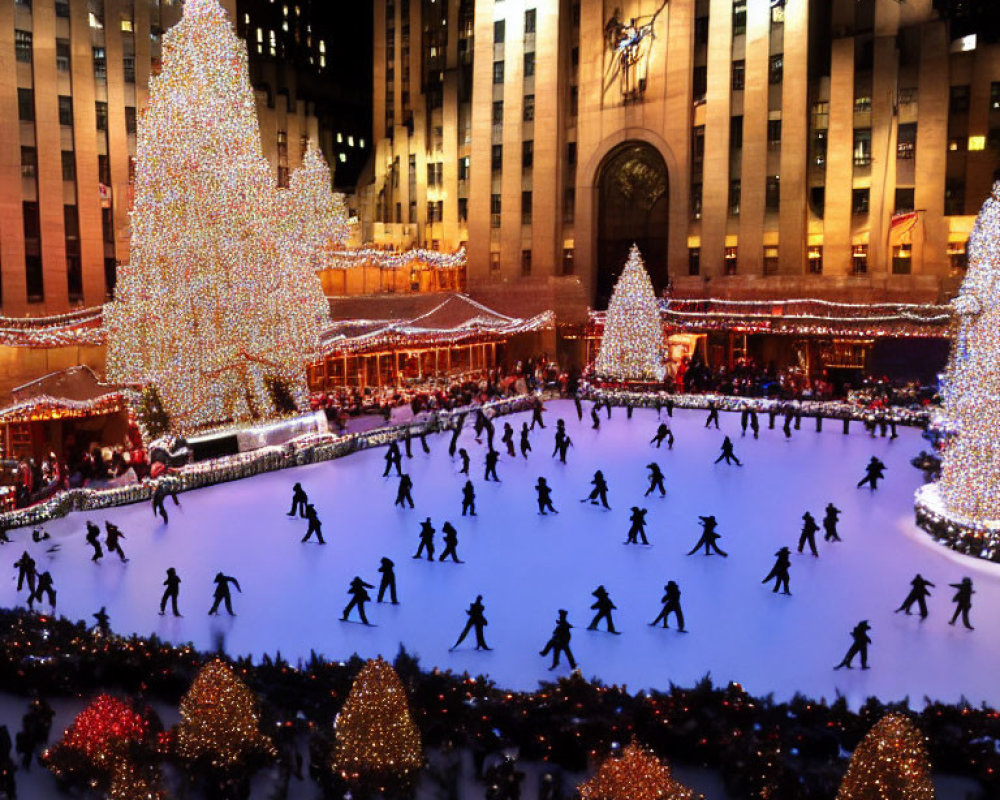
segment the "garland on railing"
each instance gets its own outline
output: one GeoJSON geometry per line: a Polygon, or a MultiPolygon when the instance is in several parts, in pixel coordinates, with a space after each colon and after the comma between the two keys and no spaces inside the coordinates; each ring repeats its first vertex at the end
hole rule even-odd
{"type": "Polygon", "coordinates": [[[371,248],[362,248],[347,250],[337,250],[324,255],[324,269],[348,269],[370,264],[379,268],[394,269],[409,268],[413,266],[429,268],[453,268],[464,267],[467,262],[466,252],[464,247],[453,253],[447,253],[419,248],[400,252],[382,250],[371,248]]]}

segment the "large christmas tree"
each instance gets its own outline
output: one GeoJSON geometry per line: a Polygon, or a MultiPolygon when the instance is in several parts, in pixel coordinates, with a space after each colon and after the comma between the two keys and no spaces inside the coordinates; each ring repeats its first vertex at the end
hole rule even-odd
{"type": "Polygon", "coordinates": [[[135,204],[132,216],[131,265],[121,270],[115,301],[105,306],[109,380],[155,387],[176,431],[188,431],[218,422],[256,419],[275,415],[275,397],[291,397],[298,407],[305,408],[305,367],[317,354],[322,321],[329,315],[311,253],[321,239],[342,237],[345,227],[342,208],[331,197],[328,172],[315,151],[307,155],[305,175],[294,179],[295,191],[277,190],[262,151],[253,91],[249,83],[246,51],[217,0],[186,0],[182,20],[163,36],[162,72],[151,80],[148,106],[138,125],[135,204]]]}
{"type": "Polygon", "coordinates": [[[969,265],[958,296],[953,304],[959,318],[957,334],[953,340],[944,389],[944,410],[948,425],[955,433],[943,454],[941,490],[948,511],[978,522],[1000,520],[1000,353],[1000,183],[996,183],[982,208],[969,239],[969,265]]]}
{"type": "Polygon", "coordinates": [[[659,760],[654,753],[633,742],[625,748],[619,757],[610,757],[602,763],[593,777],[578,787],[581,800],[694,800],[701,797],[674,779],[667,764],[659,760]]]}
{"type": "Polygon", "coordinates": [[[594,369],[596,376],[603,380],[648,382],[661,381],[664,374],[663,330],[658,302],[638,248],[632,244],[627,261],[614,289],[607,311],[604,331],[594,369]]]}
{"type": "Polygon", "coordinates": [[[891,714],[884,717],[872,728],[853,753],[848,768],[837,795],[837,800],[934,800],[935,794],[927,752],[922,734],[908,718],[891,714]]]}

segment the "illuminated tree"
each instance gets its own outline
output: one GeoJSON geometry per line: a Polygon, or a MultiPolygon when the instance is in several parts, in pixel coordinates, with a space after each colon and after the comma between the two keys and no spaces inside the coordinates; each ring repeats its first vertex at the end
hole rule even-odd
{"type": "Polygon", "coordinates": [[[117,759],[112,776],[110,789],[108,795],[108,800],[162,800],[165,796],[163,791],[159,790],[160,777],[158,769],[152,766],[138,766],[125,757],[117,759]]]}
{"type": "Polygon", "coordinates": [[[1000,407],[1000,183],[996,183],[978,217],[969,240],[969,265],[958,296],[952,304],[959,316],[958,331],[953,340],[944,389],[944,409],[948,424],[955,433],[943,455],[940,489],[948,511],[976,521],[1000,520],[1000,407]]]}
{"type": "Polygon", "coordinates": [[[176,729],[176,752],[184,760],[198,763],[216,770],[230,768],[251,757],[261,755],[275,756],[277,752],[269,738],[260,732],[257,702],[253,693],[228,665],[217,659],[202,667],[191,687],[180,703],[181,721],[176,729]]]}
{"type": "Polygon", "coordinates": [[[666,763],[659,760],[654,753],[633,742],[625,748],[619,757],[609,757],[603,762],[594,776],[578,787],[581,800],[693,800],[697,797],[692,790],[682,785],[672,778],[670,770],[666,763]]]}
{"type": "Polygon", "coordinates": [[[664,373],[663,331],[658,301],[638,248],[633,244],[623,271],[617,282],[608,306],[604,331],[594,369],[596,376],[603,380],[652,382],[662,380],[664,373]]]}
{"type": "Polygon", "coordinates": [[[320,326],[329,315],[319,279],[311,267],[316,257],[309,251],[327,230],[336,240],[343,211],[314,185],[319,173],[329,176],[315,152],[307,160],[307,175],[296,179],[297,192],[278,191],[262,153],[254,95],[249,82],[245,45],[236,36],[218,0],[186,0],[182,20],[163,36],[162,72],[151,80],[148,106],[138,125],[135,200],[132,216],[131,265],[121,269],[115,300],[105,307],[109,380],[155,386],[175,430],[187,431],[218,422],[261,418],[275,415],[274,390],[279,384],[301,409],[306,406],[305,367],[318,353],[320,326]],[[323,210],[323,219],[299,220],[297,213],[323,210]]]}
{"type": "Polygon", "coordinates": [[[927,752],[922,734],[908,718],[896,715],[886,715],[872,728],[853,753],[848,769],[839,789],[837,800],[934,800],[935,794],[927,752]]]}
{"type": "Polygon", "coordinates": [[[378,787],[391,786],[412,777],[423,765],[421,738],[411,715],[405,690],[393,667],[379,656],[368,661],[359,673],[336,721],[336,742],[332,766],[344,779],[372,783],[378,787]]]}

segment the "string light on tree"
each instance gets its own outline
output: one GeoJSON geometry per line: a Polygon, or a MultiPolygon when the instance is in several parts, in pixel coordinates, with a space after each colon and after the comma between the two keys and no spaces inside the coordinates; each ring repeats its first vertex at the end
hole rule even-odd
{"type": "Polygon", "coordinates": [[[695,800],[702,797],[673,779],[668,764],[659,760],[653,752],[634,742],[626,747],[619,757],[610,756],[603,762],[594,777],[577,787],[581,800],[695,800]]]}
{"type": "Polygon", "coordinates": [[[182,20],[163,36],[162,72],[150,81],[149,104],[138,124],[135,203],[132,215],[131,266],[121,268],[114,301],[106,305],[103,322],[108,341],[107,374],[113,382],[155,386],[176,431],[187,431],[222,422],[265,418],[275,415],[282,401],[307,409],[305,369],[318,353],[320,329],[329,311],[313,266],[317,259],[312,251],[323,238],[342,243],[347,225],[343,206],[318,184],[329,175],[316,151],[307,154],[304,175],[293,176],[294,191],[278,190],[262,153],[254,96],[248,76],[245,44],[238,38],[218,0],[186,0],[182,20]]]}
{"type": "Polygon", "coordinates": [[[601,380],[647,382],[659,382],[664,378],[664,361],[663,330],[658,302],[638,248],[633,244],[622,273],[617,282],[609,303],[600,350],[594,365],[595,375],[601,380]]]}
{"type": "Polygon", "coordinates": [[[853,753],[848,768],[837,795],[837,800],[934,800],[935,794],[927,751],[922,734],[907,717],[891,714],[884,717],[872,728],[853,753]]]}

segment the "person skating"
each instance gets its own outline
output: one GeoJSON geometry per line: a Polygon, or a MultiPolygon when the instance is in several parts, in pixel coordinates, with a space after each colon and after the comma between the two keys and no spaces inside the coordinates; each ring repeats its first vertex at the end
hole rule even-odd
{"type": "Polygon", "coordinates": [[[529,429],[527,423],[523,423],[520,435],[520,451],[522,456],[527,460],[527,454],[531,451],[530,436],[529,429]]]}
{"type": "Polygon", "coordinates": [[[89,520],[86,524],[87,529],[86,542],[93,547],[94,552],[91,560],[95,562],[99,562],[103,556],[103,552],[99,538],[101,532],[99,526],[89,520]]]}
{"type": "Polygon", "coordinates": [[[433,561],[434,551],[434,546],[433,539],[435,531],[431,523],[430,517],[427,517],[421,524],[421,528],[419,534],[420,543],[417,552],[411,557],[418,560],[426,549],[427,556],[426,557],[428,561],[433,561]]]}
{"type": "Polygon", "coordinates": [[[750,411],[749,406],[745,404],[741,408],[741,418],[740,422],[741,428],[741,436],[745,437],[749,425],[750,411]]]}
{"type": "Polygon", "coordinates": [[[306,508],[306,518],[309,524],[305,535],[300,542],[307,542],[314,533],[320,545],[324,545],[325,541],[322,535],[322,525],[317,512],[313,504],[308,504],[306,508]]]}
{"type": "Polygon", "coordinates": [[[476,600],[471,604],[466,612],[468,616],[466,624],[456,642],[449,650],[454,651],[463,642],[470,630],[475,630],[476,644],[475,650],[492,650],[486,644],[484,636],[484,627],[489,624],[484,615],[483,595],[477,595],[476,600]]]}
{"type": "Polygon", "coordinates": [[[758,439],[759,437],[760,426],[758,414],[755,408],[751,408],[750,413],[750,425],[754,439],[758,439]]]}
{"type": "Polygon", "coordinates": [[[784,407],[784,413],[783,432],[786,440],[790,439],[792,435],[792,425],[794,417],[794,408],[789,404],[784,407]]]}
{"type": "Polygon", "coordinates": [[[919,612],[921,620],[926,619],[928,615],[928,611],[926,603],[926,598],[931,595],[927,588],[936,586],[917,573],[911,582],[911,589],[907,596],[899,607],[895,609],[895,613],[902,611],[907,615],[911,614],[910,609],[914,603],[918,604],[919,612]]]}
{"type": "Polygon", "coordinates": [[[552,457],[554,457],[560,452],[563,440],[566,436],[565,425],[565,421],[561,418],[557,420],[557,426],[554,438],[554,448],[552,452],[552,457]]]}
{"type": "Polygon", "coordinates": [[[707,429],[713,422],[716,429],[719,429],[719,410],[715,400],[710,400],[708,404],[708,409],[709,413],[704,425],[707,429]]]}
{"type": "Polygon", "coordinates": [[[807,511],[803,515],[803,526],[798,544],[798,552],[802,553],[807,543],[813,556],[818,557],[818,553],[815,538],[815,534],[820,529],[811,513],[807,511]]]}
{"type": "Polygon", "coordinates": [[[606,620],[607,626],[607,632],[615,634],[619,633],[615,629],[611,613],[616,607],[610,598],[604,586],[600,585],[591,595],[596,598],[595,603],[591,605],[591,609],[597,611],[587,630],[596,631],[598,623],[602,619],[606,620]]]}
{"type": "Polygon", "coordinates": [[[31,537],[33,542],[38,543],[51,539],[51,535],[47,532],[36,529],[32,531],[31,537]]]}
{"type": "Polygon", "coordinates": [[[823,521],[823,525],[825,532],[824,540],[830,542],[837,542],[842,541],[837,530],[837,525],[841,511],[831,502],[827,505],[823,521]]]}
{"type": "Polygon", "coordinates": [[[570,437],[564,434],[558,445],[559,449],[559,456],[561,464],[566,464],[566,461],[568,450],[572,445],[572,441],[570,437]]]}
{"type": "Polygon", "coordinates": [[[101,636],[109,636],[111,633],[109,616],[106,611],[106,606],[102,606],[98,611],[92,615],[96,621],[95,628],[101,636]]]}
{"type": "Polygon", "coordinates": [[[952,584],[948,584],[957,590],[952,599],[956,605],[954,614],[949,624],[953,626],[961,614],[963,625],[970,630],[974,629],[969,620],[969,614],[971,610],[972,600],[972,596],[974,593],[972,580],[968,577],[964,577],[960,583],[952,584]]]}
{"type": "Polygon", "coordinates": [[[494,449],[495,426],[489,415],[484,415],[484,425],[487,436],[487,445],[489,450],[494,449]]]}
{"type": "Polygon", "coordinates": [[[420,441],[422,452],[428,455],[431,453],[427,440],[427,431],[426,426],[422,426],[417,435],[420,441]]]}
{"type": "Polygon", "coordinates": [[[858,482],[857,489],[866,484],[870,485],[872,490],[876,490],[878,481],[884,478],[884,471],[887,466],[876,457],[872,456],[865,470],[866,472],[865,477],[858,482]]]}
{"type": "Polygon", "coordinates": [[[466,516],[467,512],[471,516],[477,516],[475,505],[475,493],[474,486],[471,480],[467,480],[466,484],[463,486],[462,517],[466,516]]]}
{"type": "Polygon", "coordinates": [[[174,567],[169,567],[166,572],[167,577],[163,584],[166,588],[161,598],[159,615],[164,615],[167,602],[169,598],[171,603],[173,615],[177,617],[182,616],[179,612],[177,603],[179,594],[179,588],[181,581],[174,567]]]}
{"type": "Polygon", "coordinates": [[[590,415],[592,422],[592,429],[597,431],[600,427],[600,418],[598,412],[599,407],[596,400],[591,409],[590,415]]]}
{"type": "Polygon", "coordinates": [[[304,519],[306,515],[305,513],[308,502],[308,498],[307,494],[302,487],[300,483],[296,482],[293,487],[292,502],[290,510],[286,515],[290,517],[298,516],[304,519]]]}
{"type": "Polygon", "coordinates": [[[514,442],[514,431],[509,422],[504,422],[504,432],[501,438],[501,442],[506,445],[507,450],[509,457],[516,457],[516,452],[514,442]]]}
{"type": "Polygon", "coordinates": [[[470,457],[465,448],[461,448],[458,452],[462,465],[459,474],[469,475],[470,463],[470,457]]]}
{"type": "Polygon", "coordinates": [[[554,670],[560,664],[560,652],[565,654],[571,669],[576,669],[576,662],[570,650],[571,630],[573,626],[568,622],[566,610],[560,609],[555,628],[544,648],[539,654],[543,657],[552,651],[553,659],[549,671],[554,670]]]}
{"type": "Polygon", "coordinates": [[[475,438],[477,443],[481,443],[481,439],[482,433],[486,426],[486,417],[482,408],[478,408],[476,412],[476,417],[474,427],[475,438]]]}
{"type": "Polygon", "coordinates": [[[670,613],[675,614],[679,632],[686,632],[683,614],[680,603],[680,597],[681,593],[679,587],[676,582],[671,580],[664,587],[664,594],[660,602],[664,605],[657,617],[649,624],[654,627],[662,621],[664,628],[669,628],[668,621],[670,613]]]}
{"type": "Polygon", "coordinates": [[[576,412],[578,417],[578,421],[582,422],[583,416],[583,408],[579,392],[575,392],[573,398],[574,404],[576,412]]]}
{"type": "Polygon", "coordinates": [[[597,505],[599,501],[605,509],[610,509],[607,499],[608,486],[601,470],[597,470],[591,483],[594,488],[585,500],[589,500],[591,504],[597,505]]]}
{"type": "Polygon", "coordinates": [[[47,571],[38,574],[36,588],[33,594],[29,599],[29,609],[33,609],[33,602],[36,600],[40,602],[44,596],[47,596],[49,604],[54,612],[56,605],[56,593],[54,589],[52,575],[47,571]]]}
{"type": "Polygon", "coordinates": [[[125,556],[120,544],[120,540],[125,538],[125,536],[118,527],[109,521],[105,522],[106,535],[105,542],[108,554],[115,553],[119,556],[121,562],[125,563],[129,561],[125,556]]]}
{"type": "Polygon", "coordinates": [[[408,459],[412,459],[413,455],[412,454],[411,440],[412,436],[411,430],[409,426],[407,426],[404,436],[404,444],[405,454],[408,459]]]}
{"type": "Polygon", "coordinates": [[[381,557],[380,566],[378,572],[382,574],[378,591],[377,602],[382,603],[386,591],[389,592],[391,604],[398,604],[396,588],[396,581],[394,571],[394,563],[389,557],[381,557]]]}
{"type": "Polygon", "coordinates": [[[397,476],[402,476],[401,470],[402,456],[397,442],[393,441],[389,445],[386,453],[384,457],[385,463],[385,468],[382,477],[389,477],[390,472],[395,466],[397,476]]]}
{"type": "Polygon", "coordinates": [[[167,495],[167,491],[164,481],[159,481],[154,489],[151,500],[154,517],[158,514],[162,517],[164,523],[168,523],[168,516],[164,505],[164,501],[167,495]]]}
{"type": "Polygon", "coordinates": [[[241,588],[236,578],[218,572],[213,580],[216,585],[214,592],[214,602],[209,612],[209,615],[216,614],[220,604],[224,602],[227,611],[230,616],[235,616],[232,607],[232,600],[229,586],[230,582],[237,590],[242,593],[241,588]]]}
{"type": "Polygon", "coordinates": [[[536,396],[532,402],[532,419],[530,428],[534,431],[536,424],[544,430],[545,426],[542,418],[542,414],[545,409],[541,398],[536,396]]]}
{"type": "Polygon", "coordinates": [[[451,436],[448,450],[450,458],[454,458],[456,451],[458,439],[461,433],[463,427],[466,414],[462,413],[459,417],[451,436]]]}
{"type": "Polygon", "coordinates": [[[496,468],[499,458],[499,452],[495,450],[489,450],[486,455],[485,460],[485,468],[484,481],[494,480],[492,481],[501,482],[497,475],[496,468]]]}
{"type": "Polygon", "coordinates": [[[404,508],[407,502],[410,508],[414,508],[414,503],[411,492],[413,485],[413,481],[408,474],[402,474],[400,480],[394,505],[404,508]]]}
{"type": "Polygon", "coordinates": [[[666,492],[664,484],[664,475],[656,462],[647,465],[647,469],[650,471],[649,478],[649,486],[644,495],[647,496],[652,493],[654,489],[658,489],[661,497],[665,496],[666,492]]]}
{"type": "Polygon", "coordinates": [[[603,405],[606,411],[608,421],[612,419],[612,405],[609,398],[605,397],[603,401],[603,405]]]}
{"type": "Polygon", "coordinates": [[[631,526],[628,533],[627,544],[637,544],[640,537],[643,545],[649,545],[645,532],[645,518],[647,513],[647,509],[643,509],[636,506],[631,507],[631,514],[630,518],[631,526]]]}
{"type": "Polygon", "coordinates": [[[4,526],[0,525],[0,544],[13,543],[8,534],[7,530],[4,526]]]}
{"type": "Polygon", "coordinates": [[[687,553],[689,556],[694,554],[703,546],[706,556],[712,555],[712,551],[727,558],[729,554],[722,550],[718,547],[717,542],[722,536],[716,532],[717,525],[717,521],[715,517],[711,515],[709,516],[699,516],[703,530],[702,534],[697,543],[692,550],[687,553]]]}
{"type": "Polygon", "coordinates": [[[344,609],[342,614],[341,621],[348,621],[349,614],[352,609],[356,607],[362,623],[365,625],[370,625],[365,612],[365,603],[371,600],[366,590],[374,587],[366,582],[357,575],[352,579],[348,593],[352,598],[344,609]]]}
{"type": "Polygon", "coordinates": [[[734,447],[730,438],[726,436],[721,447],[721,453],[714,463],[717,464],[724,459],[727,465],[734,463],[738,466],[742,466],[742,464],[734,453],[734,447]]]}
{"type": "Polygon", "coordinates": [[[772,592],[777,594],[780,587],[783,586],[782,594],[791,595],[789,587],[789,569],[791,564],[790,555],[790,551],[788,547],[782,547],[775,553],[776,561],[768,574],[761,582],[763,585],[772,579],[776,580],[772,592]]]}
{"type": "Polygon", "coordinates": [[[660,423],[657,429],[656,435],[650,440],[650,444],[655,443],[656,447],[660,448],[661,444],[666,440],[668,444],[668,449],[671,449],[674,442],[674,437],[669,427],[664,423],[660,423]]]}
{"type": "Polygon", "coordinates": [[[852,630],[851,634],[853,641],[851,646],[848,650],[843,659],[834,669],[838,670],[843,667],[851,669],[853,660],[856,655],[860,655],[861,665],[861,669],[866,670],[869,668],[867,663],[868,655],[868,645],[871,644],[871,640],[867,634],[870,626],[867,620],[863,620],[852,630]]]}
{"type": "Polygon", "coordinates": [[[18,569],[17,584],[16,592],[20,592],[25,583],[28,585],[29,597],[34,595],[36,586],[37,571],[35,562],[26,549],[20,558],[15,562],[13,566],[18,569]]]}
{"type": "Polygon", "coordinates": [[[553,507],[551,499],[551,488],[547,483],[545,477],[539,477],[535,487],[537,494],[537,501],[540,515],[545,515],[547,510],[557,514],[559,512],[553,507]]]}
{"type": "Polygon", "coordinates": [[[465,563],[457,557],[457,547],[458,541],[457,530],[452,526],[450,522],[446,521],[442,526],[443,539],[445,547],[440,556],[438,561],[444,561],[449,555],[455,563],[465,563]]]}

